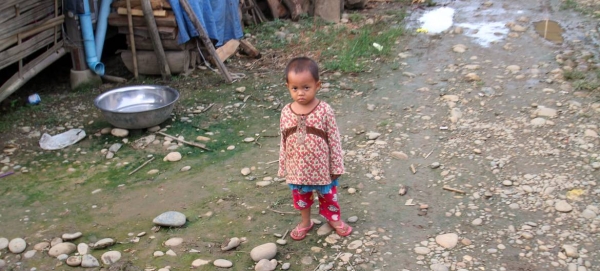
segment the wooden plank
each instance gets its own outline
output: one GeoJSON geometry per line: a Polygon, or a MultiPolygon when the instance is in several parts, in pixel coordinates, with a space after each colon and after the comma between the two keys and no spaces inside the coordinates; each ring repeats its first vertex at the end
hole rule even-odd
{"type": "MultiPolygon", "coordinates": [[[[177,27],[177,23],[173,12],[168,10],[165,17],[155,17],[157,27],[158,26],[177,27]]],[[[109,25],[114,26],[128,26],[127,16],[123,16],[116,13],[110,13],[108,20],[109,25]]],[[[146,26],[145,18],[141,17],[133,17],[132,20],[134,27],[141,26],[146,26]]]]}
{"type": "MultiPolygon", "coordinates": [[[[154,49],[152,43],[152,41],[148,38],[147,38],[136,36],[134,40],[135,45],[136,49],[141,50],[148,50],[153,51],[154,49]]],[[[186,49],[186,45],[184,44],[180,45],[175,39],[173,40],[161,40],[162,45],[165,50],[181,51],[186,49]]],[[[131,45],[128,40],[127,42],[129,46],[130,45],[131,47],[131,45]]]]}
{"type": "MultiPolygon", "coordinates": [[[[158,29],[161,40],[171,40],[176,39],[178,34],[177,29],[176,27],[166,27],[160,26],[162,27],[157,27],[158,29]]],[[[137,27],[133,28],[133,33],[138,36],[146,38],[149,38],[149,33],[147,27],[137,27]]],[[[123,34],[129,34],[129,30],[128,27],[118,27],[118,33],[123,34]]]]}
{"type": "Polygon", "coordinates": [[[4,51],[0,53],[0,70],[11,64],[29,55],[38,50],[43,48],[49,44],[53,43],[54,39],[54,29],[48,29],[20,44],[4,51]]]}
{"type": "Polygon", "coordinates": [[[216,49],[216,52],[219,57],[219,59],[223,62],[231,56],[236,52],[240,44],[241,43],[237,40],[233,39],[227,42],[222,46],[216,49]]]}
{"type": "Polygon", "coordinates": [[[155,19],[153,15],[153,10],[151,9],[150,0],[142,0],[142,5],[145,21],[146,19],[146,24],[149,30],[150,35],[154,50],[158,59],[159,67],[161,71],[163,81],[164,80],[168,80],[171,74],[171,72],[165,54],[159,35],[155,19]]]}
{"type": "MultiPolygon", "coordinates": [[[[185,73],[188,71],[190,63],[190,51],[165,51],[166,58],[170,68],[171,74],[176,74],[185,73]]],[[[152,75],[161,75],[161,71],[159,69],[156,54],[152,51],[136,51],[138,64],[138,70],[139,74],[152,75]]],[[[133,56],[131,51],[122,51],[121,56],[122,61],[131,73],[133,70],[133,56]]]]}
{"type": "Polygon", "coordinates": [[[21,32],[34,28],[42,24],[45,20],[55,17],[53,16],[54,10],[54,6],[52,2],[48,4],[41,5],[9,21],[4,23],[0,29],[0,39],[6,38],[15,34],[21,32]]]}
{"type": "MultiPolygon", "coordinates": [[[[19,7],[20,13],[25,13],[35,7],[43,4],[44,3],[39,0],[24,0],[19,2],[19,7]]],[[[8,8],[0,10],[0,23],[3,23],[10,20],[14,19],[16,16],[16,14],[14,6],[8,8]]]]}
{"type": "Polygon", "coordinates": [[[261,56],[260,51],[253,46],[248,40],[242,39],[244,40],[240,40],[240,47],[243,52],[249,56],[253,58],[260,58],[261,56]]]}
{"type": "MultiPolygon", "coordinates": [[[[161,0],[151,0],[150,3],[153,10],[161,10],[166,7],[165,6],[165,1],[161,0]]],[[[114,8],[126,8],[126,1],[122,0],[118,1],[114,1],[111,6],[114,8]]],[[[131,7],[141,7],[141,0],[131,0],[131,7]]],[[[168,5],[169,7],[170,9],[170,5],[168,5]]]]}
{"type": "MultiPolygon", "coordinates": [[[[42,25],[24,32],[18,34],[22,40],[43,31],[49,28],[54,27],[60,25],[64,22],[64,14],[57,17],[49,20],[48,20],[42,25]]],[[[0,52],[7,48],[17,43],[18,39],[17,35],[0,40],[0,52]]]]}
{"type": "MultiPolygon", "coordinates": [[[[166,10],[153,10],[153,15],[157,17],[165,17],[166,15],[166,10]]],[[[139,9],[132,9],[131,12],[132,12],[132,16],[144,16],[143,10],[139,9]]],[[[118,8],[117,13],[120,15],[127,15],[127,8],[118,8]]]]}

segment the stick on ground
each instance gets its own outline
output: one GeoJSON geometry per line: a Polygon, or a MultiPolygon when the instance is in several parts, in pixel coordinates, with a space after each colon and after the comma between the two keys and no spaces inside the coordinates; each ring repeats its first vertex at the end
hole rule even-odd
{"type": "Polygon", "coordinates": [[[127,175],[131,175],[138,171],[145,166],[151,162],[156,158],[154,157],[152,157],[152,158],[145,162],[137,168],[132,171],[127,175]]]}
{"type": "Polygon", "coordinates": [[[171,138],[182,143],[197,147],[207,151],[213,151],[202,144],[190,142],[183,140],[180,139],[174,136],[161,132],[157,132],[157,134],[163,135],[163,136],[171,138]]]}
{"type": "Polygon", "coordinates": [[[443,189],[446,190],[462,194],[466,194],[466,192],[462,190],[454,188],[447,186],[443,186],[443,189]]]}

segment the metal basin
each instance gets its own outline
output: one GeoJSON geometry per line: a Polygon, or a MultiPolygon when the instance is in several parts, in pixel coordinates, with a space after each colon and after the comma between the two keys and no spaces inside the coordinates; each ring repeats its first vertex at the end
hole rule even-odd
{"type": "Polygon", "coordinates": [[[168,119],[174,107],[175,102],[179,99],[179,95],[178,91],[172,88],[163,86],[142,85],[131,86],[114,89],[104,93],[95,98],[94,105],[101,110],[106,120],[115,127],[129,129],[140,129],[147,128],[158,125],[168,119]]]}

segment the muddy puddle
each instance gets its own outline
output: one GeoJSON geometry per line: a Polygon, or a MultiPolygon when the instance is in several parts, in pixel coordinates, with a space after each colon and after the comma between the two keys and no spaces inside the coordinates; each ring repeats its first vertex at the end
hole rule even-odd
{"type": "Polygon", "coordinates": [[[551,20],[545,20],[539,21],[533,23],[534,28],[536,33],[545,39],[554,43],[560,44],[564,41],[563,34],[563,30],[561,26],[555,21],[551,20]]]}

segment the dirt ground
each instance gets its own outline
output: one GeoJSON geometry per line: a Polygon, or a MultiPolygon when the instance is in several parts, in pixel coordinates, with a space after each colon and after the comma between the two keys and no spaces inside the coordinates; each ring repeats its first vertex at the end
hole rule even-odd
{"type": "MultiPolygon", "coordinates": [[[[392,63],[382,61],[378,69],[357,75],[324,74],[324,83],[331,84],[320,96],[334,107],[343,138],[347,173],[342,178],[340,198],[344,218],[356,216],[359,221],[352,223],[356,233],[345,239],[330,235],[318,236],[314,229],[306,240],[280,246],[276,259],[281,263],[291,263],[290,270],[328,270],[324,266],[333,261],[332,270],[600,270],[598,238],[600,181],[599,130],[600,92],[589,91],[565,77],[598,73],[598,20],[569,9],[561,9],[561,1],[509,1],[448,1],[442,5],[455,10],[453,27],[441,34],[418,33],[420,16],[438,7],[411,9],[408,34],[397,44],[397,56],[392,63]],[[565,42],[558,44],[546,40],[534,31],[533,22],[551,19],[563,26],[565,42]],[[485,31],[485,23],[500,22],[505,30],[490,33],[497,41],[483,45],[474,36],[485,31]],[[446,234],[456,234],[458,243],[447,245],[439,240],[446,234]],[[401,186],[409,188],[405,196],[397,193],[401,186]],[[351,242],[361,240],[359,248],[351,248],[351,242]],[[572,210],[562,209],[564,200],[572,210]],[[479,29],[470,29],[468,25],[479,25],[479,29]]],[[[272,234],[283,234],[294,227],[299,218],[290,205],[288,188],[276,179],[278,155],[277,113],[266,109],[273,102],[265,99],[250,118],[263,118],[261,125],[244,127],[244,132],[223,130],[238,135],[234,141],[224,142],[218,164],[198,158],[161,166],[158,176],[144,175],[152,166],[140,171],[142,177],[116,179],[109,176],[121,168],[127,173],[133,164],[145,160],[147,152],[109,161],[100,160],[99,149],[118,141],[102,137],[102,144],[81,142],[80,149],[89,149],[89,153],[67,151],[36,156],[35,139],[19,139],[19,126],[37,126],[28,122],[16,123],[13,131],[2,131],[2,139],[21,144],[20,161],[37,174],[52,174],[51,181],[36,183],[44,197],[34,198],[18,191],[22,183],[43,179],[21,171],[0,180],[0,201],[0,238],[23,237],[30,246],[66,233],[83,232],[82,242],[91,243],[108,236],[119,243],[110,249],[123,252],[122,262],[130,262],[141,269],[156,270],[169,266],[171,271],[187,269],[196,258],[212,261],[220,258],[233,261],[233,271],[254,269],[248,253],[255,246],[278,239],[272,234]],[[152,231],[152,218],[168,210],[183,212],[189,220],[184,227],[152,231]],[[163,242],[172,237],[183,237],[184,244],[173,249],[177,256],[153,256],[156,251],[168,251],[163,242]],[[234,251],[220,252],[221,243],[234,236],[248,239],[234,251]],[[105,171],[105,181],[86,184],[86,176],[105,171]],[[259,144],[240,142],[247,136],[259,137],[259,144]],[[273,184],[260,188],[255,182],[272,179],[273,184]],[[43,164],[55,155],[66,161],[43,164]],[[253,170],[247,177],[239,173],[245,166],[253,170]],[[140,232],[148,233],[135,243],[132,238],[140,232]],[[183,165],[191,165],[192,171],[180,172],[183,165]],[[233,154],[224,148],[235,144],[233,154]]],[[[42,252],[29,259],[4,250],[0,254],[8,270],[73,270],[42,252]]],[[[68,111],[79,104],[66,94],[54,99],[63,101],[64,115],[85,115],[71,124],[68,118],[61,119],[62,126],[96,126],[102,117],[87,102],[79,111],[68,111]]],[[[276,79],[265,79],[272,88],[254,89],[251,93],[260,99],[273,95],[286,100],[284,88],[276,79]]],[[[233,99],[224,109],[238,102],[234,86],[213,84],[233,99]]],[[[376,2],[375,9],[364,11],[367,17],[395,7],[392,3],[376,2]]],[[[161,159],[168,152],[158,147],[152,153],[161,159]]],[[[198,270],[221,270],[209,265],[198,270]]],[[[93,96],[111,85],[90,92],[93,96]]],[[[98,259],[106,250],[93,252],[98,259]]],[[[206,135],[206,130],[198,129],[196,135],[206,135]]],[[[220,134],[207,135],[218,141],[220,134]]],[[[176,87],[185,89],[186,80],[176,87]]],[[[114,270],[105,265],[101,270],[114,270]]]]}

